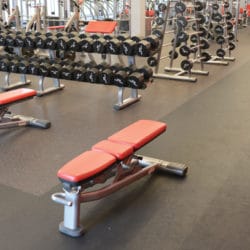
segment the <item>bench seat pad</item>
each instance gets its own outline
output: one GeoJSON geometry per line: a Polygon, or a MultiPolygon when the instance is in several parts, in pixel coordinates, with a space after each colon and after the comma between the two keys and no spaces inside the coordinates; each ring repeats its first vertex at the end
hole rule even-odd
{"type": "Polygon", "coordinates": [[[136,150],[140,148],[146,144],[165,131],[167,127],[166,124],[161,122],[149,120],[139,120],[114,134],[107,138],[111,141],[126,144],[133,146],[134,150],[136,150]]]}
{"type": "Polygon", "coordinates": [[[57,175],[59,178],[69,182],[77,183],[82,181],[104,170],[109,167],[116,162],[116,158],[113,156],[104,152],[96,151],[86,151],[72,160],[67,163],[58,171],[57,175]]]}
{"type": "Polygon", "coordinates": [[[92,147],[92,150],[96,150],[103,151],[110,154],[114,156],[119,160],[122,160],[129,156],[133,154],[134,151],[132,146],[114,142],[107,140],[103,140],[96,144],[92,147]]]}
{"type": "Polygon", "coordinates": [[[17,89],[6,92],[0,93],[0,105],[4,105],[9,104],[14,102],[19,101],[23,99],[32,97],[36,95],[36,91],[32,89],[24,88],[19,88],[21,89],[17,89]]]}

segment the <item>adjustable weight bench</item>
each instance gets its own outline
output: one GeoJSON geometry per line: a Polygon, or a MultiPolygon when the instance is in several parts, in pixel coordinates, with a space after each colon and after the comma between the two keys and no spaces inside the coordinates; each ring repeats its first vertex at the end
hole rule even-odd
{"type": "Polygon", "coordinates": [[[139,120],[104,140],[94,145],[92,149],[81,154],[66,164],[59,170],[57,175],[62,183],[64,192],[62,193],[54,193],[51,197],[54,202],[64,205],[64,219],[59,226],[59,231],[73,237],[77,237],[83,234],[84,230],[80,223],[80,203],[98,200],[116,191],[145,176],[157,172],[162,172],[174,174],[184,177],[188,169],[184,164],[169,162],[140,155],[136,155],[135,152],[164,132],[167,127],[165,123],[149,120],[139,120]],[[92,187],[97,184],[105,183],[109,179],[111,179],[111,183],[93,191],[86,191],[87,188],[92,187]]]}
{"type": "Polygon", "coordinates": [[[46,129],[50,127],[51,123],[49,121],[45,120],[36,119],[32,117],[29,117],[21,115],[17,115],[13,114],[8,110],[10,106],[23,101],[33,98],[37,93],[35,90],[26,88],[19,88],[21,89],[17,89],[2,93],[0,93],[0,129],[5,128],[17,127],[22,126],[30,126],[42,128],[46,129]]]}

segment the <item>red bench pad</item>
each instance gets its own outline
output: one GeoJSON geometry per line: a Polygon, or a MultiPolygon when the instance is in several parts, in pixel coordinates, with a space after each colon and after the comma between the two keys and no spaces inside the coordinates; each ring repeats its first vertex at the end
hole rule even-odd
{"type": "Polygon", "coordinates": [[[21,89],[17,89],[2,93],[0,93],[0,105],[4,105],[9,104],[13,102],[14,102],[27,98],[32,97],[36,95],[36,91],[32,89],[24,88],[19,88],[21,89]]]}
{"type": "Polygon", "coordinates": [[[61,26],[50,26],[46,28],[49,30],[55,30],[60,29],[64,29],[65,26],[59,25],[61,26]]]}
{"type": "Polygon", "coordinates": [[[118,143],[106,140],[103,140],[93,146],[92,149],[93,150],[103,151],[110,154],[114,156],[119,160],[123,160],[124,159],[130,155],[132,155],[134,150],[132,146],[118,143]]]}
{"type": "Polygon", "coordinates": [[[115,29],[116,25],[117,27],[117,22],[115,21],[90,21],[86,27],[85,30],[85,32],[92,33],[113,33],[115,29]]]}
{"type": "Polygon", "coordinates": [[[149,120],[139,120],[109,137],[108,140],[115,142],[132,145],[135,150],[136,150],[140,148],[146,144],[165,131],[167,127],[166,124],[161,122],[149,120]]]}
{"type": "Polygon", "coordinates": [[[114,163],[116,162],[116,158],[113,156],[104,152],[96,151],[86,151],[63,166],[58,172],[57,176],[61,179],[71,182],[80,182],[104,170],[109,167],[114,163]]]}

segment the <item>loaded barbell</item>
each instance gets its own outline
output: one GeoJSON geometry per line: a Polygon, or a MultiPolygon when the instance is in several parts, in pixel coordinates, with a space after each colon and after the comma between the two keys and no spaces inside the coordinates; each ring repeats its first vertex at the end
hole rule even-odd
{"type": "Polygon", "coordinates": [[[181,68],[185,71],[189,71],[193,68],[193,64],[199,60],[202,62],[205,62],[210,60],[211,59],[211,55],[210,54],[206,52],[202,52],[200,56],[198,58],[194,59],[186,59],[182,61],[180,67],[181,65],[181,68]]]}
{"type": "Polygon", "coordinates": [[[209,48],[209,44],[207,40],[205,39],[200,39],[200,44],[194,45],[190,45],[190,47],[186,45],[184,45],[180,47],[179,51],[182,56],[188,56],[192,53],[196,53],[198,48],[204,49],[208,49],[209,48]]]}
{"type": "Polygon", "coordinates": [[[230,42],[229,42],[228,46],[225,48],[223,48],[217,49],[216,54],[218,57],[224,58],[226,54],[226,51],[231,51],[235,49],[236,47],[234,43],[230,42]]]}

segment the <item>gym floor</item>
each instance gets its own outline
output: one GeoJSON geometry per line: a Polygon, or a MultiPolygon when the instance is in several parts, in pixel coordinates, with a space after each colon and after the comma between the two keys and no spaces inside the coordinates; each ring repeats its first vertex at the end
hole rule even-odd
{"type": "MultiPolygon", "coordinates": [[[[65,89],[56,93],[21,103],[11,108],[13,112],[50,120],[53,124],[49,130],[43,130],[26,127],[0,131],[0,231],[1,250],[22,249],[26,250],[85,249],[145,249],[186,249],[227,249],[250,249],[250,197],[247,192],[250,187],[249,149],[250,145],[250,97],[250,83],[249,79],[250,59],[250,28],[239,30],[239,45],[233,53],[237,60],[226,66],[205,65],[205,69],[210,72],[209,76],[199,76],[197,83],[192,83],[157,79],[147,89],[140,91],[143,97],[141,101],[119,112],[113,110],[112,106],[117,100],[117,88],[86,83],[63,81],[65,89]],[[50,198],[52,193],[61,191],[61,185],[56,176],[57,170],[68,161],[88,149],[97,142],[138,119],[152,119],[166,122],[168,126],[167,132],[142,149],[140,153],[157,158],[185,163],[190,167],[188,176],[184,179],[160,175],[145,178],[104,199],[81,205],[81,221],[87,231],[82,238],[72,238],[58,233],[58,225],[63,217],[63,206],[53,203],[50,198]]],[[[30,76],[32,83],[30,87],[37,89],[38,78],[30,76]]],[[[12,80],[19,79],[17,75],[12,80]]]]}

